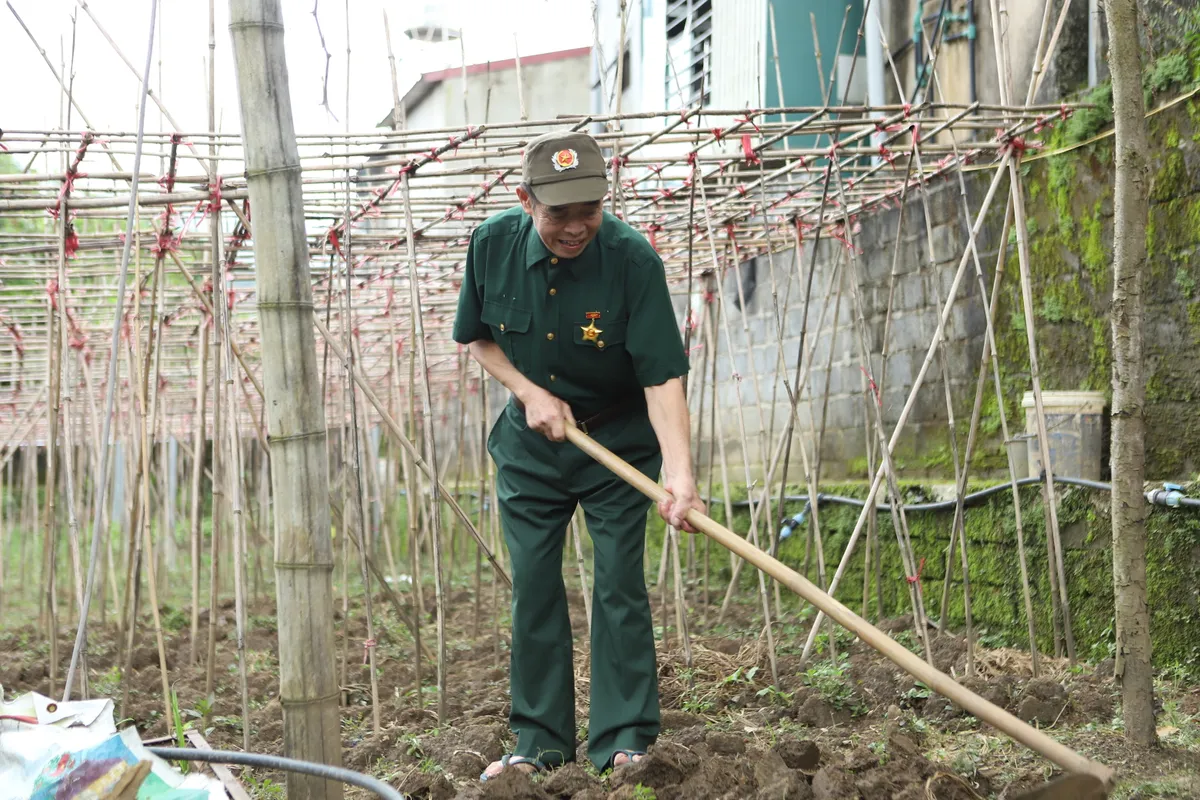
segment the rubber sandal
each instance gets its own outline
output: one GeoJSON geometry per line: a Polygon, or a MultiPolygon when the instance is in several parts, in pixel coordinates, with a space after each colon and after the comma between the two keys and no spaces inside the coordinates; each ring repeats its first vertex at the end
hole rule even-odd
{"type": "MultiPolygon", "coordinates": [[[[547,767],[540,760],[509,753],[502,756],[500,760],[501,764],[501,771],[508,768],[509,766],[526,763],[534,766],[534,773],[546,771],[547,767]]],[[[485,781],[489,780],[486,770],[480,774],[480,780],[485,781]]]]}
{"type": "Polygon", "coordinates": [[[619,766],[626,766],[635,763],[635,756],[645,756],[647,752],[638,750],[616,749],[610,761],[614,770],[618,766],[613,762],[617,754],[625,754],[630,760],[626,763],[619,766]]]}

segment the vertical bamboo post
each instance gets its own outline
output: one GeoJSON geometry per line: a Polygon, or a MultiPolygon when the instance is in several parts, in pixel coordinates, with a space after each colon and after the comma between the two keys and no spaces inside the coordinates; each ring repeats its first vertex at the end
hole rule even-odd
{"type": "MultiPolygon", "coordinates": [[[[279,615],[280,696],[284,711],[283,735],[285,756],[340,766],[341,748],[334,669],[333,598],[325,426],[312,321],[312,302],[298,152],[292,120],[284,46],[283,18],[279,0],[230,0],[231,30],[251,204],[258,220],[254,237],[258,307],[264,352],[273,354],[263,362],[268,427],[273,457],[272,486],[275,500],[276,586],[279,615]]],[[[342,798],[340,783],[288,773],[287,794],[293,800],[342,798]]]]}
{"type": "MultiPolygon", "coordinates": [[[[478,391],[480,416],[480,434],[475,443],[474,453],[479,474],[479,507],[477,519],[477,526],[482,536],[485,529],[484,523],[488,497],[487,467],[488,455],[486,445],[488,436],[490,411],[487,392],[487,381],[488,375],[483,367],[479,365],[478,391]]],[[[482,550],[476,545],[475,550],[475,589],[473,623],[473,638],[478,638],[482,608],[482,550]]],[[[491,502],[495,503],[495,498],[491,498],[491,502]]]]}
{"type": "MultiPolygon", "coordinates": [[[[415,622],[413,627],[414,643],[414,676],[415,698],[418,710],[424,708],[422,689],[423,685],[421,631],[421,626],[424,621],[423,587],[420,568],[419,541],[419,519],[421,504],[420,500],[421,492],[419,471],[411,454],[406,449],[401,455],[402,474],[406,489],[406,533],[409,558],[410,580],[415,622]]],[[[414,440],[416,435],[414,374],[415,376],[415,351],[410,348],[408,394],[408,412],[406,416],[407,435],[410,441],[414,440]]]]}
{"type": "Polygon", "coordinates": [[[216,315],[216,309],[224,300],[216,288],[222,284],[222,273],[220,207],[211,212],[214,244],[212,268],[213,304],[211,358],[213,424],[212,429],[210,537],[209,612],[207,631],[207,645],[205,695],[212,698],[214,692],[217,630],[223,542],[224,502],[225,491],[223,473],[227,467],[221,445],[225,422],[223,406],[221,402],[221,371],[224,358],[222,345],[223,333],[216,315]]]}
{"type": "MultiPolygon", "coordinates": [[[[1033,307],[1028,229],[1026,223],[1022,178],[1018,162],[1010,158],[1007,163],[1016,234],[1020,284],[1029,356],[1030,374],[1041,462],[1044,466],[1043,497],[1048,522],[1047,537],[1051,561],[1050,568],[1056,572],[1058,601],[1061,613],[1068,657],[1072,665],[1077,661],[1070,607],[1057,514],[1056,498],[1043,403],[1033,307]]],[[[993,31],[1002,105],[1007,105],[1012,91],[1004,31],[997,24],[993,31]]],[[[998,1],[991,0],[992,19],[1000,19],[998,1]]],[[[1047,26],[1044,20],[1038,48],[1039,54],[1047,26]]],[[[1032,101],[1033,81],[1026,99],[1026,104],[1032,101]]]]}
{"type": "MultiPolygon", "coordinates": [[[[42,581],[45,592],[45,605],[41,607],[46,615],[46,631],[49,642],[49,694],[54,695],[58,676],[59,659],[57,630],[58,614],[56,591],[57,530],[56,517],[57,442],[59,415],[60,376],[58,367],[59,349],[57,339],[60,334],[56,321],[55,301],[48,299],[47,306],[48,361],[47,432],[46,446],[47,462],[45,489],[44,540],[42,581]]],[[[60,275],[65,269],[65,244],[69,223],[65,194],[60,204],[59,264],[60,275]]]]}
{"type": "Polygon", "coordinates": [[[104,517],[101,507],[104,501],[107,487],[106,478],[111,449],[108,443],[108,432],[114,404],[117,377],[119,341],[130,250],[133,243],[133,232],[142,149],[149,67],[152,56],[154,24],[157,10],[157,0],[151,0],[149,42],[138,107],[138,124],[126,225],[126,233],[117,287],[117,306],[111,335],[104,429],[98,443],[103,449],[101,468],[96,485],[96,498],[88,579],[71,661],[64,688],[64,702],[69,699],[71,682],[81,654],[86,646],[86,631],[88,611],[101,539],[101,521],[104,517]]]}
{"type": "MultiPolygon", "coordinates": [[[[431,476],[438,475],[438,460],[433,429],[434,413],[428,378],[429,372],[418,282],[418,270],[415,249],[415,236],[409,188],[408,171],[401,175],[401,187],[406,225],[406,242],[409,267],[410,309],[414,326],[415,350],[421,377],[421,396],[425,419],[424,427],[426,451],[425,457],[429,464],[431,476]]],[[[431,477],[432,509],[430,538],[434,570],[437,640],[438,725],[446,722],[446,666],[445,611],[440,539],[441,529],[441,498],[438,482],[431,477]]]]}
{"type": "Polygon", "coordinates": [[[191,485],[190,528],[191,560],[191,594],[192,600],[189,657],[189,665],[197,664],[197,646],[199,635],[200,583],[202,562],[202,518],[203,504],[201,493],[204,471],[206,443],[205,435],[208,349],[209,335],[208,330],[210,317],[206,314],[202,318],[198,328],[199,341],[197,360],[197,378],[191,485]]]}

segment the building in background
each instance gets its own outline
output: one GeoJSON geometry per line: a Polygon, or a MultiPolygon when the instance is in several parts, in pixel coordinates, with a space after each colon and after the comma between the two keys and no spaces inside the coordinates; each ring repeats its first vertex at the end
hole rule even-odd
{"type": "MultiPolygon", "coordinates": [[[[932,91],[931,43],[940,48],[936,66],[938,100],[959,104],[997,104],[1000,96],[990,5],[986,0],[884,0],[833,2],[826,0],[597,0],[594,15],[599,39],[591,74],[592,112],[603,113],[614,111],[622,6],[625,10],[621,111],[626,112],[705,106],[717,109],[822,105],[827,90],[832,104],[877,105],[914,102],[932,91]]],[[[1050,102],[1105,78],[1103,24],[1097,1],[1072,3],[1036,101],[1050,102]]],[[[1008,0],[1006,26],[1015,103],[1024,103],[1046,4],[1043,0],[1008,0]]],[[[1063,2],[1051,0],[1049,29],[1052,33],[1063,2]]]]}
{"type": "MultiPolygon", "coordinates": [[[[516,58],[447,68],[425,73],[401,98],[401,117],[410,130],[455,127],[493,123],[510,123],[522,120],[545,120],[568,114],[585,114],[589,112],[589,77],[590,47],[521,56],[519,71],[516,58]]],[[[391,125],[390,110],[379,126],[391,125]]]]}

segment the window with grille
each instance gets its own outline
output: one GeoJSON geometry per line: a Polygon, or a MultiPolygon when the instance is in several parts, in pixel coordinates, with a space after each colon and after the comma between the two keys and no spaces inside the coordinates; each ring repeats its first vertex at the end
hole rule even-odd
{"type": "Polygon", "coordinates": [[[666,93],[668,107],[688,107],[702,103],[707,105],[711,97],[712,42],[712,0],[669,0],[666,13],[668,63],[666,67],[666,93]]]}

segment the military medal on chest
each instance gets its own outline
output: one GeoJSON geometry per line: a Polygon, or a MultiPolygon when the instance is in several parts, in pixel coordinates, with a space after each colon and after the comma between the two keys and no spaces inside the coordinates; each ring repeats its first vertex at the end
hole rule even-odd
{"type": "Polygon", "coordinates": [[[596,321],[601,317],[600,312],[588,312],[584,315],[589,321],[588,326],[581,326],[582,335],[585,341],[595,342],[599,341],[598,337],[603,331],[595,325],[596,321]]]}

